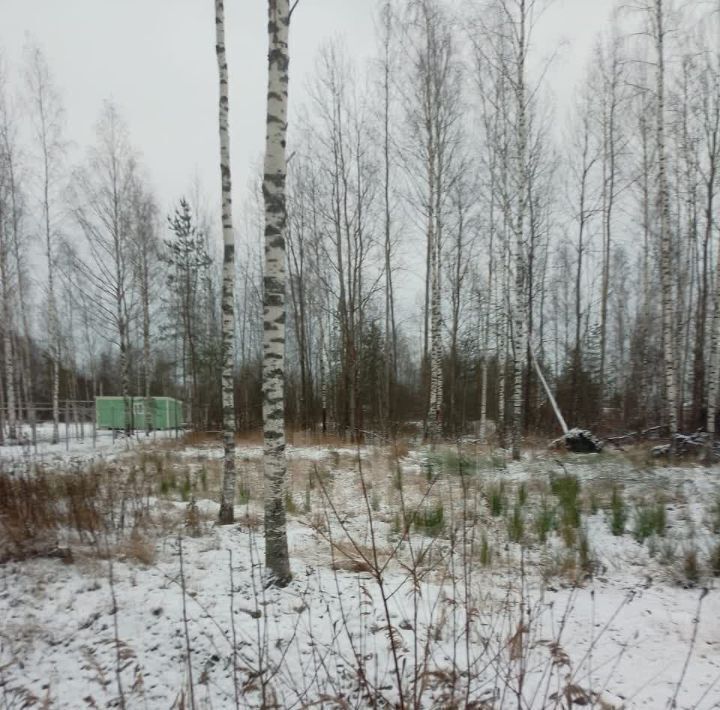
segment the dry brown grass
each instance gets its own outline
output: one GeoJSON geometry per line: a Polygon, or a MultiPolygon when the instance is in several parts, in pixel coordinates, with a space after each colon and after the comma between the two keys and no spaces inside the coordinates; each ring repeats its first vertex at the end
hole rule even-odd
{"type": "Polygon", "coordinates": [[[81,541],[93,541],[104,527],[100,489],[100,478],[95,472],[67,474],[56,477],[41,471],[39,475],[16,477],[0,473],[0,562],[46,554],[55,554],[58,548],[60,530],[64,528],[73,530],[81,541]]]}
{"type": "Polygon", "coordinates": [[[407,439],[396,439],[392,444],[390,448],[392,455],[395,460],[400,459],[404,459],[410,452],[410,445],[407,439]]]}
{"type": "MultiPolygon", "coordinates": [[[[338,448],[354,447],[355,445],[347,439],[334,433],[299,429],[286,429],[286,442],[293,446],[318,446],[338,448]]],[[[216,446],[222,444],[222,432],[201,432],[189,431],[176,440],[171,439],[163,440],[163,445],[172,448],[181,448],[185,446],[216,446]]],[[[235,438],[236,444],[248,446],[263,446],[263,429],[254,429],[237,433],[235,438]]]]}
{"type": "Polygon", "coordinates": [[[120,545],[118,551],[120,555],[126,559],[137,561],[146,566],[150,566],[154,563],[156,556],[156,550],[154,544],[136,528],[134,528],[129,538],[123,541],[120,545]]]}
{"type": "Polygon", "coordinates": [[[263,518],[257,513],[250,511],[246,511],[236,518],[236,523],[241,529],[254,531],[259,529],[263,523],[263,518]]]}
{"type": "Polygon", "coordinates": [[[637,470],[648,470],[663,464],[663,460],[653,457],[651,452],[652,448],[658,444],[658,442],[644,442],[624,447],[622,454],[637,470]]]}
{"type": "Polygon", "coordinates": [[[304,447],[319,446],[331,448],[351,448],[355,446],[352,442],[334,433],[327,433],[323,434],[321,431],[293,430],[287,433],[287,440],[290,445],[297,447],[304,447]]]}
{"type": "MultiPolygon", "coordinates": [[[[260,428],[255,430],[245,431],[237,433],[235,438],[236,444],[248,446],[263,446],[263,432],[260,428]]],[[[222,436],[220,436],[218,440],[222,441],[222,436]]]]}
{"type": "MultiPolygon", "coordinates": [[[[216,445],[222,442],[222,432],[217,432],[187,431],[175,442],[180,449],[186,446],[203,446],[216,445]]],[[[173,443],[171,439],[170,441],[171,445],[173,443]]]]}
{"type": "Polygon", "coordinates": [[[320,511],[314,511],[308,520],[308,524],[313,530],[322,535],[326,532],[328,528],[326,515],[320,511]]]}
{"type": "Polygon", "coordinates": [[[358,573],[363,572],[372,572],[376,554],[379,567],[383,567],[393,555],[393,550],[389,548],[376,548],[375,554],[370,546],[354,545],[347,541],[336,542],[330,541],[333,554],[332,569],[358,573]]]}
{"type": "Polygon", "coordinates": [[[38,545],[50,547],[56,542],[56,530],[60,524],[60,515],[49,479],[44,475],[36,478],[24,477],[17,478],[4,474],[0,474],[0,562],[31,556],[38,545]]]}
{"type": "MultiPolygon", "coordinates": [[[[157,442],[157,446],[161,448],[177,449],[181,449],[187,446],[198,447],[213,447],[222,446],[223,438],[223,431],[186,431],[183,435],[176,439],[164,439],[157,442]]],[[[263,443],[263,433],[261,429],[237,432],[235,438],[236,445],[244,446],[261,446],[263,443]]],[[[156,447],[155,443],[152,447],[156,447]]]]}
{"type": "Polygon", "coordinates": [[[34,475],[17,477],[0,473],[0,563],[40,556],[59,557],[67,562],[73,559],[71,547],[97,554],[107,554],[107,540],[110,535],[121,542],[121,553],[140,559],[149,559],[149,553],[140,549],[144,545],[139,532],[152,523],[148,503],[150,480],[138,467],[121,468],[115,465],[102,467],[96,465],[83,472],[63,473],[41,470],[34,475]]]}

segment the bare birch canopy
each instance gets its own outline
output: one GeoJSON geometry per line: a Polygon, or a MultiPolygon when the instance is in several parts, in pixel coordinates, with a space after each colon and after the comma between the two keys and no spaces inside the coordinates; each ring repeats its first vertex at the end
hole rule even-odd
{"type": "MultiPolygon", "coordinates": [[[[109,101],[94,96],[96,82],[78,87],[74,41],[115,41],[100,25],[100,3],[82,4],[96,33],[59,45],[46,26],[68,27],[50,6],[38,18],[10,0],[3,27],[0,169],[1,273],[0,392],[3,436],[14,441],[25,422],[51,417],[57,442],[63,402],[103,394],[129,397],[174,396],[188,403],[188,425],[224,435],[226,458],[225,515],[243,483],[233,479],[233,431],[265,428],[268,478],[279,506],[285,428],[335,433],[354,442],[411,428],[428,442],[471,435],[503,445],[519,458],[528,435],[555,436],[560,428],[548,390],[566,424],[613,434],[662,426],[671,434],[716,427],[719,394],[718,185],[720,138],[718,16],[714,6],[673,0],[638,3],[549,3],[538,0],[475,0],[462,10],[451,0],[299,3],[293,16],[292,64],[284,23],[272,14],[268,47],[249,28],[268,27],[265,7],[216,4],[213,17],[179,4],[174,42],[141,34],[120,68],[104,50],[85,68],[92,75],[101,64],[109,101]],[[39,35],[23,48],[5,37],[18,23],[39,35]],[[167,73],[179,66],[186,84],[179,87],[167,73]],[[548,388],[531,360],[533,348],[548,388]]],[[[130,18],[124,6],[113,10],[118,30],[130,18]]],[[[271,13],[290,14],[290,6],[272,2],[271,13]]]]}

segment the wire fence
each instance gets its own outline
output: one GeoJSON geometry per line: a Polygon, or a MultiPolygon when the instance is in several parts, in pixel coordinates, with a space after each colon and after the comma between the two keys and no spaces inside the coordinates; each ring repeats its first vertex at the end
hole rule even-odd
{"type": "Polygon", "coordinates": [[[122,450],[140,443],[156,439],[179,438],[186,432],[182,425],[166,430],[131,428],[129,433],[119,428],[106,428],[98,426],[97,410],[94,401],[69,400],[61,402],[59,409],[59,421],[56,429],[53,420],[53,408],[51,404],[38,404],[15,413],[14,430],[11,430],[8,407],[0,408],[0,463],[15,469],[17,463],[27,464],[66,458],[93,459],[95,455],[103,456],[114,450],[122,450]]]}

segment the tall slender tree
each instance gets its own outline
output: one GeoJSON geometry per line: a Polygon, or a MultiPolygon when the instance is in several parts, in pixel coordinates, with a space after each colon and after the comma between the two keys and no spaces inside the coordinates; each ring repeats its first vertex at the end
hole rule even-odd
{"type": "Polygon", "coordinates": [[[215,0],[216,48],[220,88],[219,109],[220,163],[222,194],[223,265],[222,296],[222,400],[224,456],[224,474],[219,519],[222,524],[232,523],[234,519],[234,506],[236,482],[235,453],[235,424],[236,420],[234,399],[235,327],[234,304],[235,247],[232,217],[230,150],[228,118],[229,111],[227,59],[225,45],[224,18],[224,0],[215,0]]]}
{"type": "Polygon", "coordinates": [[[654,0],[653,11],[653,28],[656,57],[656,128],[656,137],[659,223],[660,227],[660,257],[662,312],[662,336],[666,397],[666,414],[671,438],[678,430],[678,414],[675,342],[673,332],[674,323],[673,290],[673,251],[670,218],[670,201],[667,168],[665,101],[665,63],[666,13],[663,0],[654,0]]]}
{"type": "Polygon", "coordinates": [[[11,441],[17,440],[17,407],[18,399],[17,378],[18,374],[17,361],[17,347],[15,341],[17,307],[15,293],[20,275],[13,267],[13,243],[18,237],[20,210],[17,168],[17,156],[16,125],[4,82],[0,73],[0,312],[3,318],[2,329],[2,337],[6,390],[7,438],[11,441]]]}
{"type": "Polygon", "coordinates": [[[56,212],[54,208],[54,200],[60,179],[60,172],[64,151],[63,129],[64,109],[59,95],[54,85],[49,66],[41,50],[35,46],[26,49],[25,69],[26,91],[31,107],[32,124],[38,153],[43,240],[47,270],[47,314],[50,358],[52,370],[52,443],[58,443],[60,410],[59,399],[60,369],[60,328],[55,290],[56,270],[55,244],[57,240],[56,212]]]}
{"type": "Polygon", "coordinates": [[[263,280],[263,399],[265,508],[264,524],[265,536],[265,559],[269,583],[284,587],[291,579],[286,524],[285,496],[287,465],[285,450],[285,424],[284,415],[285,393],[284,361],[285,349],[285,231],[287,222],[286,193],[287,158],[286,153],[289,68],[288,39],[289,35],[290,11],[288,0],[268,0],[268,35],[269,43],[266,141],[263,183],[263,194],[265,206],[265,264],[263,280]]]}
{"type": "Polygon", "coordinates": [[[134,277],[132,266],[132,205],[137,176],[137,164],[126,126],[114,104],[106,101],[96,127],[97,143],[89,151],[86,164],[75,171],[73,183],[75,192],[74,213],[84,238],[83,249],[68,250],[77,272],[77,286],[87,296],[95,311],[95,320],[111,342],[116,343],[119,349],[121,394],[124,402],[124,416],[123,427],[128,435],[133,427],[133,416],[130,395],[130,321],[132,316],[134,277]]]}

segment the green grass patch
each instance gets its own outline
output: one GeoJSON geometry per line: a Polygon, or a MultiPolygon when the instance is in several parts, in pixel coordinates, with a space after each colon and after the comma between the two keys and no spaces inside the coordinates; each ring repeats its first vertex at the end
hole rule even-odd
{"type": "Polygon", "coordinates": [[[518,543],[522,542],[524,535],[524,519],[522,509],[520,505],[516,503],[513,508],[511,513],[508,518],[507,525],[508,533],[508,537],[511,542],[518,543]]]}
{"type": "Polygon", "coordinates": [[[550,481],[551,492],[558,498],[559,506],[559,528],[562,537],[568,547],[573,547],[577,538],[576,531],[581,522],[581,513],[579,497],[581,488],[579,479],[575,475],[569,474],[558,476],[551,476],[550,481]]]}
{"type": "Polygon", "coordinates": [[[291,493],[288,491],[285,495],[285,505],[287,513],[291,514],[295,514],[298,512],[298,508],[291,493]]]}
{"type": "Polygon", "coordinates": [[[540,543],[546,543],[550,533],[556,526],[556,518],[555,509],[549,505],[547,498],[543,496],[535,518],[534,525],[536,534],[540,543]]]}
{"type": "Polygon", "coordinates": [[[251,498],[251,494],[250,490],[242,480],[239,485],[238,494],[238,504],[245,505],[249,502],[251,498]]]}
{"type": "Polygon", "coordinates": [[[528,497],[527,486],[526,482],[522,482],[518,488],[517,493],[517,502],[519,506],[524,507],[527,502],[528,497]]]}
{"type": "Polygon", "coordinates": [[[185,474],[180,490],[181,499],[183,502],[187,502],[190,500],[192,488],[190,478],[188,474],[185,474]]]}
{"type": "Polygon", "coordinates": [[[612,534],[616,536],[620,536],[624,534],[628,515],[627,512],[627,507],[623,498],[621,490],[617,486],[613,486],[612,492],[610,510],[611,517],[610,520],[610,526],[612,534]]]}
{"type": "Polygon", "coordinates": [[[654,502],[649,504],[644,502],[636,505],[633,534],[636,540],[641,543],[653,535],[663,536],[665,532],[667,522],[665,506],[663,502],[654,502]]]}
{"type": "Polygon", "coordinates": [[[444,507],[442,503],[439,503],[434,506],[424,508],[415,512],[412,517],[412,524],[417,531],[429,536],[437,536],[441,534],[444,528],[444,507]]]}
{"type": "Polygon", "coordinates": [[[451,474],[461,476],[474,475],[478,469],[476,462],[473,458],[461,452],[454,449],[447,449],[433,452],[427,457],[425,471],[429,481],[441,474],[451,474]]]}
{"type": "Polygon", "coordinates": [[[491,565],[492,561],[492,550],[486,535],[483,531],[481,539],[479,556],[480,558],[480,562],[483,567],[487,567],[491,565]]]}
{"type": "Polygon", "coordinates": [[[581,529],[578,539],[578,549],[579,565],[582,570],[591,575],[595,567],[595,560],[591,549],[586,529],[581,529]]]}
{"type": "Polygon", "coordinates": [[[488,487],[487,492],[487,496],[490,512],[493,517],[500,517],[507,508],[507,501],[505,491],[505,485],[504,481],[500,481],[498,484],[494,484],[488,487]]]}

